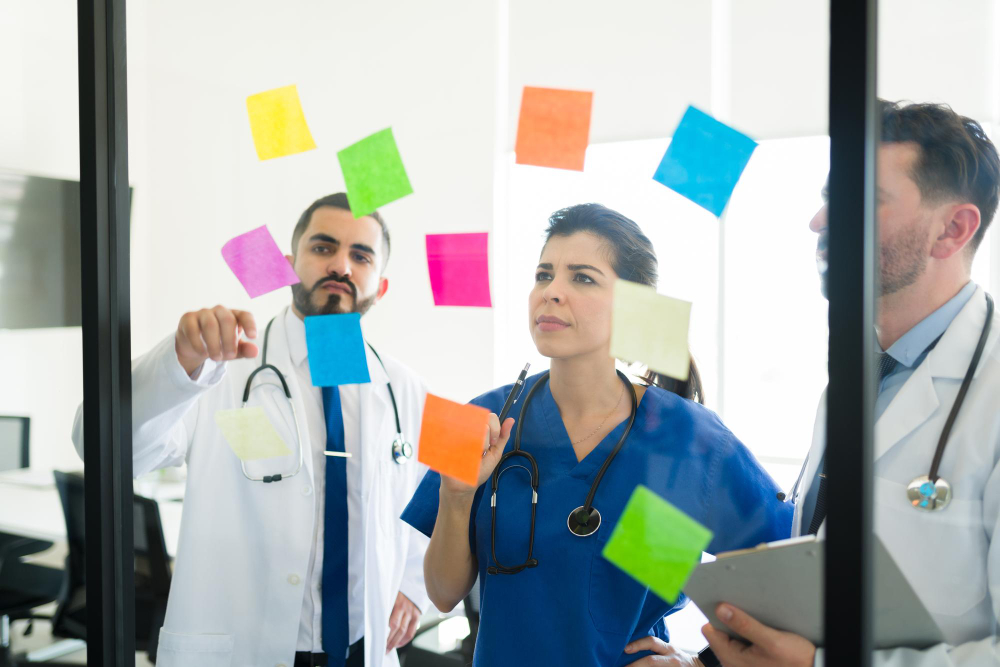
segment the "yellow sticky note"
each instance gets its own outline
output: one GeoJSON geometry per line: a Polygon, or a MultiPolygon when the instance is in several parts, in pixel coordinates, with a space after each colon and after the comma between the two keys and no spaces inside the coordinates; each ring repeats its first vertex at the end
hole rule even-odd
{"type": "Polygon", "coordinates": [[[296,85],[291,85],[248,96],[247,107],[254,142],[259,159],[266,160],[315,149],[316,145],[305,120],[296,85]]]}
{"type": "Polygon", "coordinates": [[[292,452],[281,438],[271,423],[262,407],[250,407],[228,410],[220,410],[215,413],[215,420],[233,451],[241,460],[246,461],[290,455],[292,452]]]}
{"type": "Polygon", "coordinates": [[[617,280],[614,287],[612,325],[610,348],[612,356],[630,362],[640,362],[657,372],[682,381],[688,380],[690,361],[688,337],[690,319],[691,303],[658,294],[653,288],[626,280],[617,280]]]}

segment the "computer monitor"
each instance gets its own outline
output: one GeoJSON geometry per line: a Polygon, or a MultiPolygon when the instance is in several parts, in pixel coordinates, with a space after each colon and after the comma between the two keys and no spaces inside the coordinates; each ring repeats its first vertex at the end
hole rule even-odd
{"type": "Polygon", "coordinates": [[[4,471],[30,467],[29,453],[30,418],[18,416],[0,416],[0,471],[4,471]]]}

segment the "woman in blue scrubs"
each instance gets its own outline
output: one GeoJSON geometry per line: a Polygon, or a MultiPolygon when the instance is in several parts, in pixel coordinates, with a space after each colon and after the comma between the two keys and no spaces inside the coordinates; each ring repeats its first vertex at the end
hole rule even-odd
{"type": "Polygon", "coordinates": [[[534,387],[521,426],[520,449],[533,455],[538,467],[538,492],[533,540],[531,466],[523,456],[505,460],[498,479],[495,518],[491,503],[491,476],[503,453],[512,449],[513,416],[500,425],[497,416],[512,385],[495,389],[471,401],[492,411],[477,488],[432,472],[427,474],[401,518],[432,538],[425,557],[425,581],[432,601],[440,610],[450,610],[464,599],[478,578],[480,582],[480,622],[474,666],[525,667],[540,665],[626,665],[649,653],[624,654],[628,642],[651,635],[666,639],[664,617],[686,604],[684,596],[673,604],[665,602],[600,555],[636,485],[645,485],[714,532],[710,552],[744,548],[789,535],[792,509],[777,499],[779,488],[717,416],[697,403],[655,386],[626,384],[617,372],[610,351],[613,282],[619,278],[656,286],[657,261],[651,244],[633,221],[601,205],[587,204],[564,209],[552,215],[528,302],[529,328],[538,352],[551,359],[550,372],[529,377],[513,415],[517,415],[534,387]],[[591,505],[601,513],[600,527],[587,537],[570,532],[571,512],[582,506],[601,468],[606,468],[591,505]],[[634,392],[637,405],[633,424],[617,455],[605,466],[631,419],[634,392]]]}

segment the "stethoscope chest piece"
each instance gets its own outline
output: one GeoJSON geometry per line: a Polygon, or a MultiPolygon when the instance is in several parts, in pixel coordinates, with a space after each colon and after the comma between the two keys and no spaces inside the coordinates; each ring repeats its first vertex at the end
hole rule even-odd
{"type": "Polygon", "coordinates": [[[591,535],[597,531],[601,523],[601,516],[597,508],[591,507],[589,514],[586,511],[584,506],[580,506],[572,511],[569,515],[567,521],[568,528],[573,535],[581,537],[586,537],[591,535]]]}
{"type": "Polygon", "coordinates": [[[944,478],[940,477],[935,481],[931,480],[929,476],[924,475],[915,479],[907,486],[907,496],[913,507],[919,510],[935,511],[942,510],[949,504],[952,494],[951,486],[944,478]]]}
{"type": "Polygon", "coordinates": [[[397,437],[392,444],[392,453],[393,459],[396,463],[401,465],[407,463],[412,457],[413,451],[412,445],[404,439],[397,437]]]}

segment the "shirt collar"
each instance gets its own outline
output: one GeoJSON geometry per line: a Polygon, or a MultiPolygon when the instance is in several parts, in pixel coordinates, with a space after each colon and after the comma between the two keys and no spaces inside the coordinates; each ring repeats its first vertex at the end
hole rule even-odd
{"type": "Polygon", "coordinates": [[[307,348],[304,321],[295,314],[294,309],[288,306],[284,318],[284,324],[286,331],[290,356],[295,366],[301,366],[307,357],[307,348]]]}
{"type": "Polygon", "coordinates": [[[952,298],[909,330],[886,351],[891,356],[899,363],[907,367],[912,367],[944,333],[958,314],[975,293],[977,286],[974,282],[970,281],[952,298]]]}

